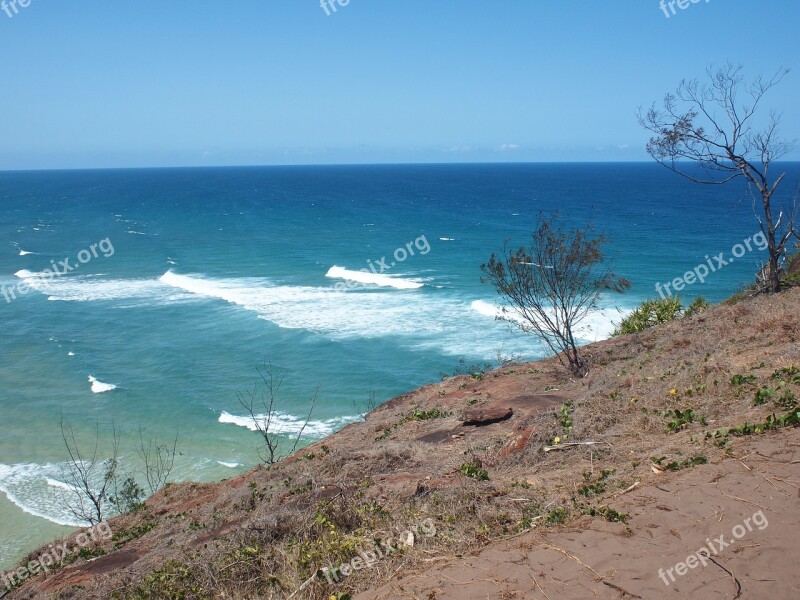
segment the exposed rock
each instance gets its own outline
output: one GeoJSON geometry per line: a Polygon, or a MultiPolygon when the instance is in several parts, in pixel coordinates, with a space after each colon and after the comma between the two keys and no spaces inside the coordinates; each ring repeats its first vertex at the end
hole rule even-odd
{"type": "Polygon", "coordinates": [[[500,455],[503,460],[513,453],[520,452],[526,448],[531,436],[533,432],[533,427],[527,427],[517,436],[513,440],[510,444],[503,448],[500,455]]]}
{"type": "Polygon", "coordinates": [[[469,411],[464,415],[463,424],[466,426],[474,426],[478,427],[500,422],[507,420],[514,414],[512,408],[506,407],[481,407],[469,411]]]}
{"type": "Polygon", "coordinates": [[[437,430],[417,438],[417,441],[428,443],[436,443],[434,444],[449,442],[457,435],[453,430],[437,430]]]}

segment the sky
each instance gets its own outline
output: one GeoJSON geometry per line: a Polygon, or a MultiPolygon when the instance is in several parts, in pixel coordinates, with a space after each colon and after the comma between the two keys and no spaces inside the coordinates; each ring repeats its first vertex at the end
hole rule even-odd
{"type": "MultiPolygon", "coordinates": [[[[77,0],[3,0],[0,17],[0,170],[238,165],[646,160],[647,133],[637,124],[636,112],[675,88],[682,78],[702,77],[708,65],[741,64],[748,75],[771,74],[783,65],[793,71],[766,99],[764,107],[783,115],[783,137],[800,139],[800,70],[797,32],[800,2],[791,0],[683,0],[662,11],[657,0],[340,0],[323,8],[318,0],[192,0],[138,1],[77,0]]],[[[800,160],[800,146],[788,158],[800,160]]]]}

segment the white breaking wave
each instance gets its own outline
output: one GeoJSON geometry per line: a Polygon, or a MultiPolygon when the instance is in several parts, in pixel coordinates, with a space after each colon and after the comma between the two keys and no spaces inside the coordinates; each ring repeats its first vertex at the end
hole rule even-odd
{"type": "Polygon", "coordinates": [[[128,279],[116,280],[97,279],[97,275],[91,274],[78,276],[70,275],[65,275],[58,277],[46,277],[42,274],[23,269],[16,272],[15,276],[23,280],[32,290],[44,294],[51,301],[76,302],[105,301],[139,299],[149,299],[167,303],[182,300],[188,300],[192,297],[187,294],[165,294],[165,286],[155,279],[128,279]]]}
{"type": "MultiPolygon", "coordinates": [[[[609,338],[615,329],[615,322],[625,317],[631,311],[612,308],[602,308],[588,314],[579,325],[574,332],[582,341],[591,342],[609,338]]],[[[526,323],[525,319],[519,312],[512,308],[508,308],[504,311],[503,307],[483,300],[476,300],[471,303],[472,310],[481,315],[495,319],[503,317],[518,323],[526,323]]]]}
{"type": "MultiPolygon", "coordinates": [[[[368,293],[354,293],[348,290],[339,291],[333,286],[285,285],[260,277],[228,278],[211,278],[200,275],[182,275],[169,270],[157,279],[113,280],[68,276],[45,282],[36,278],[37,274],[23,270],[16,275],[27,280],[31,288],[41,291],[50,300],[73,302],[138,300],[137,304],[156,305],[205,300],[225,302],[251,312],[283,329],[301,329],[321,334],[333,340],[395,336],[400,345],[415,349],[433,350],[452,356],[491,358],[501,346],[509,353],[531,358],[541,357],[546,351],[534,337],[520,332],[510,332],[507,324],[488,322],[497,316],[498,307],[486,300],[466,300],[433,286],[428,287],[429,293],[397,293],[398,284],[411,283],[416,290],[423,283],[389,276],[393,288],[376,287],[368,293]]],[[[595,341],[608,336],[622,316],[611,308],[589,316],[582,337],[585,341],[595,341]]],[[[346,272],[375,277],[372,273],[342,271],[346,272]]],[[[129,301],[120,307],[132,306],[129,301]]]]}
{"type": "Polygon", "coordinates": [[[327,278],[342,279],[352,281],[368,285],[374,285],[382,287],[390,287],[403,290],[416,289],[422,288],[424,284],[413,280],[399,278],[379,273],[373,273],[367,270],[357,271],[348,270],[342,267],[336,266],[332,266],[326,274],[327,278]]]}
{"type": "MultiPolygon", "coordinates": [[[[279,435],[297,435],[302,429],[304,438],[322,438],[336,431],[347,424],[361,420],[361,416],[348,416],[325,420],[309,420],[304,429],[305,418],[281,412],[275,412],[272,417],[269,430],[279,435]]],[[[231,424],[254,431],[258,430],[257,422],[264,428],[267,419],[267,415],[245,416],[238,416],[222,411],[218,421],[223,424],[231,424]]]]}
{"type": "Polygon", "coordinates": [[[97,379],[90,375],[87,380],[91,383],[91,391],[96,394],[111,391],[117,388],[117,386],[112,384],[104,383],[97,380],[97,379]]]}
{"type": "Polygon", "coordinates": [[[217,460],[216,463],[224,467],[229,468],[236,468],[241,466],[241,464],[240,463],[232,462],[226,462],[217,460]]]}
{"type": "Polygon", "coordinates": [[[46,477],[45,480],[48,486],[57,488],[72,492],[80,489],[76,486],[48,477],[46,477]]]}
{"type": "Polygon", "coordinates": [[[440,237],[439,240],[442,241],[455,241],[455,238],[444,237],[440,237]]]}
{"type": "Polygon", "coordinates": [[[254,278],[234,279],[211,279],[195,275],[180,275],[168,270],[159,280],[163,283],[203,297],[223,300],[257,313],[259,317],[287,329],[303,329],[323,334],[334,340],[396,336],[400,344],[412,348],[438,351],[451,356],[494,357],[498,348],[502,346],[510,353],[533,357],[542,356],[540,344],[530,336],[518,334],[512,338],[503,324],[487,325],[486,318],[475,313],[467,302],[441,294],[398,294],[390,292],[360,293],[340,292],[322,287],[277,285],[267,280],[254,278]]]}
{"type": "Polygon", "coordinates": [[[61,469],[59,465],[51,464],[40,465],[36,464],[24,464],[10,465],[0,464],[0,492],[4,493],[9,501],[26,513],[49,521],[59,525],[78,527],[86,524],[78,522],[72,514],[64,507],[64,503],[61,499],[64,492],[72,488],[58,479],[61,469]]]}

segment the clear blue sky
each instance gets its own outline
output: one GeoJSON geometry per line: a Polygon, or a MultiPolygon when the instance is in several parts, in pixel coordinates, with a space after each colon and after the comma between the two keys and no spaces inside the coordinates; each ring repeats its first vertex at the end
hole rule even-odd
{"type": "Polygon", "coordinates": [[[800,71],[797,27],[800,22],[800,3],[795,0],[703,0],[667,18],[656,0],[352,0],[328,17],[317,0],[162,0],[76,0],[22,0],[31,2],[10,19],[0,8],[0,169],[205,165],[404,162],[644,160],[645,135],[635,120],[636,109],[674,89],[682,77],[702,76],[707,64],[742,63],[751,74],[773,72],[781,65],[794,69],[786,81],[768,97],[767,105],[783,113],[785,137],[800,138],[800,71]]]}

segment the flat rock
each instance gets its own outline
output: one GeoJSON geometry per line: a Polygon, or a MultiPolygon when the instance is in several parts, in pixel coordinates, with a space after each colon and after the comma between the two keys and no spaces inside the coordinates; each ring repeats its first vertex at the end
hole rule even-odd
{"type": "Polygon", "coordinates": [[[510,418],[514,413],[513,409],[509,407],[481,407],[469,411],[464,415],[463,422],[464,426],[473,426],[480,427],[504,421],[510,418]]]}
{"type": "Polygon", "coordinates": [[[417,441],[436,444],[448,442],[452,441],[455,431],[453,430],[438,430],[417,438],[417,441]]]}

